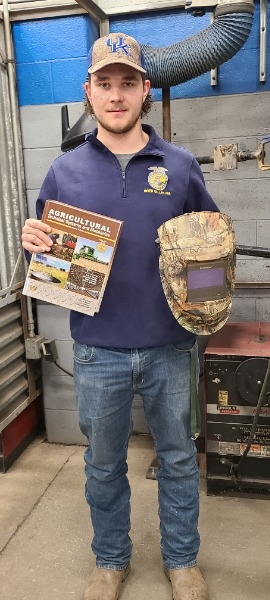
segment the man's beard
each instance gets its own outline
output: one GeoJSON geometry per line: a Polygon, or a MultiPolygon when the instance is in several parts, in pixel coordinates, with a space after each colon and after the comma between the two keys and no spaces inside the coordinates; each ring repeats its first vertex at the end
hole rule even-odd
{"type": "Polygon", "coordinates": [[[106,119],[100,118],[96,116],[97,121],[101,126],[103,129],[110,133],[116,134],[120,134],[127,133],[133,129],[140,120],[141,116],[141,112],[142,108],[140,108],[137,113],[138,114],[133,115],[128,122],[124,123],[118,122],[120,123],[115,123],[114,125],[106,121],[106,119]]]}

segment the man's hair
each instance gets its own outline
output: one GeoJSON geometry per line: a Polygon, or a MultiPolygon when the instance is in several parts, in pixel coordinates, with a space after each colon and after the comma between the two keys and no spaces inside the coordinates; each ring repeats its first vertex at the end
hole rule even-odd
{"type": "MultiPolygon", "coordinates": [[[[154,102],[154,100],[151,92],[150,89],[142,105],[141,116],[141,118],[145,117],[150,111],[154,102]]],[[[85,95],[85,100],[84,104],[86,113],[91,116],[95,117],[95,114],[91,104],[86,94],[85,95]]],[[[146,79],[145,75],[141,73],[143,84],[146,79]]],[[[89,74],[88,80],[90,84],[90,81],[91,75],[89,74]]]]}

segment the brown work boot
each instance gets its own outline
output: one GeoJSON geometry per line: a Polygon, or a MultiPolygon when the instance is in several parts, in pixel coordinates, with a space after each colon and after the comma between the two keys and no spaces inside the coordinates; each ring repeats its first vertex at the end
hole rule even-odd
{"type": "Polygon", "coordinates": [[[125,570],[118,570],[103,568],[95,568],[91,576],[87,587],[85,591],[84,600],[118,600],[121,591],[122,583],[128,575],[130,570],[130,565],[125,570]]]}
{"type": "Polygon", "coordinates": [[[198,567],[196,566],[190,568],[170,569],[165,569],[165,574],[171,583],[172,587],[172,594],[173,600],[207,600],[207,588],[206,583],[198,567]]]}

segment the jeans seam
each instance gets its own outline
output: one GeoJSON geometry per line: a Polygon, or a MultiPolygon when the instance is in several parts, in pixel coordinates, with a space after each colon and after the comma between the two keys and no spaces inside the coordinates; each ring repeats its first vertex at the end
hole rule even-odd
{"type": "Polygon", "coordinates": [[[174,565],[168,564],[164,562],[164,566],[166,569],[175,570],[183,569],[187,568],[191,568],[197,565],[197,561],[195,560],[193,561],[188,562],[190,563],[180,564],[174,565]]]}
{"type": "Polygon", "coordinates": [[[121,567],[108,563],[107,565],[107,563],[105,564],[97,561],[96,563],[96,567],[100,569],[108,569],[118,571],[124,570],[128,567],[130,563],[129,561],[124,564],[124,566],[119,566],[121,567]]]}

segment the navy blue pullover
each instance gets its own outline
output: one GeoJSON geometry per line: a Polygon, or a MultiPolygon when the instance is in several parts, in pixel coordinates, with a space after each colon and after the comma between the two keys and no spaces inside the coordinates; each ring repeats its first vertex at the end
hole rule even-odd
{"type": "Polygon", "coordinates": [[[190,346],[195,336],[181,327],[172,314],[165,298],[159,275],[159,251],[155,245],[158,227],[166,221],[181,214],[196,211],[218,211],[217,207],[206,189],[201,169],[192,154],[161,139],[150,126],[142,125],[150,137],[147,145],[132,157],[123,173],[117,159],[96,137],[96,130],[87,136],[85,143],[61,156],[54,161],[42,185],[37,203],[37,217],[41,218],[45,200],[52,199],[124,221],[120,239],[99,313],[91,317],[75,311],[71,311],[71,336],[79,343],[93,346],[123,348],[139,348],[186,342],[190,346]]]}

